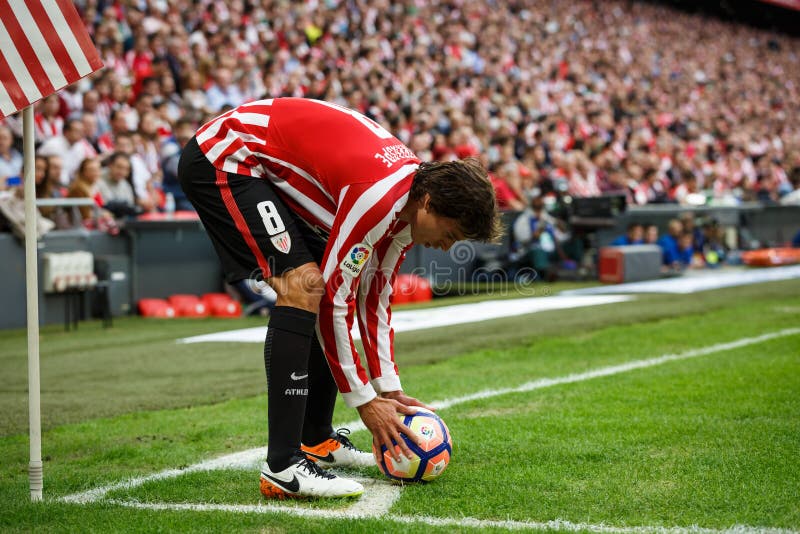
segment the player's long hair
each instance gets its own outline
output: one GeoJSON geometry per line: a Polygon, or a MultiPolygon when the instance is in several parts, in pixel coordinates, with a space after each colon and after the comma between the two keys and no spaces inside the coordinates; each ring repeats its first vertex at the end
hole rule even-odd
{"type": "Polygon", "coordinates": [[[488,242],[496,242],[501,238],[504,232],[497,206],[495,191],[484,168],[476,159],[469,158],[463,160],[443,162],[426,162],[421,164],[417,171],[409,194],[411,199],[419,200],[427,193],[430,197],[429,206],[436,214],[457,220],[459,227],[467,239],[488,242]]]}

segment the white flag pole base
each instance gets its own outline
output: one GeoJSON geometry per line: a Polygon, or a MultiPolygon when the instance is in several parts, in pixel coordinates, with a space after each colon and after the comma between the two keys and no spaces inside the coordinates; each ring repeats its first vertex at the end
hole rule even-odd
{"type": "Polygon", "coordinates": [[[31,502],[37,502],[42,501],[43,495],[43,466],[42,461],[31,461],[29,464],[29,479],[31,502]]]}

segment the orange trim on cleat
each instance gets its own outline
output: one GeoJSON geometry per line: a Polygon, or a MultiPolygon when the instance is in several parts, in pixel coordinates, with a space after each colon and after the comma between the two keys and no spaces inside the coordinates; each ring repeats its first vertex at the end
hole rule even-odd
{"type": "Polygon", "coordinates": [[[303,498],[301,496],[288,493],[263,477],[260,478],[260,492],[265,498],[272,499],[284,500],[288,498],[293,499],[303,498]]]}
{"type": "Polygon", "coordinates": [[[306,453],[308,458],[316,463],[320,460],[326,460],[329,462],[334,462],[333,458],[329,455],[341,447],[341,443],[335,439],[330,438],[315,446],[311,446],[301,445],[302,452],[306,453]]]}

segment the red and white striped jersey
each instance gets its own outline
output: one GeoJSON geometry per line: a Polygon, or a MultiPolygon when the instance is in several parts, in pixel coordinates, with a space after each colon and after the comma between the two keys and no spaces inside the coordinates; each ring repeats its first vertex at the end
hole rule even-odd
{"type": "MultiPolygon", "coordinates": [[[[338,387],[348,405],[352,407],[366,403],[380,392],[401,389],[393,352],[393,334],[389,301],[393,279],[411,242],[410,226],[396,218],[398,212],[404,207],[419,160],[405,145],[374,121],[349,109],[323,101],[294,98],[277,98],[244,104],[214,119],[200,128],[196,136],[200,148],[215,168],[223,171],[270,180],[289,208],[310,225],[330,234],[320,268],[326,285],[317,324],[317,332],[338,387]],[[350,334],[356,310],[370,376],[369,381],[350,334]]],[[[267,276],[269,271],[265,261],[261,267],[267,276]]]]}

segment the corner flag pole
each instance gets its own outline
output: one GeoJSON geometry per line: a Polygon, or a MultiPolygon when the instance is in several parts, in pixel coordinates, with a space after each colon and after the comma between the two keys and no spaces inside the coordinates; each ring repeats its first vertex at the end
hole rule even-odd
{"type": "Polygon", "coordinates": [[[41,501],[43,488],[43,466],[41,456],[40,380],[39,337],[37,238],[38,234],[34,168],[34,122],[33,105],[23,109],[24,192],[25,216],[26,288],[27,316],[29,419],[30,456],[29,467],[29,480],[31,501],[41,501]]]}
{"type": "Polygon", "coordinates": [[[29,475],[31,499],[39,502],[42,498],[43,478],[41,448],[38,283],[37,244],[38,233],[34,170],[34,119],[33,104],[46,97],[102,68],[103,62],[73,2],[65,0],[11,0],[11,8],[0,9],[0,30],[4,36],[0,44],[0,120],[23,109],[24,181],[26,274],[27,326],[28,342],[29,418],[30,452],[29,475]]]}

